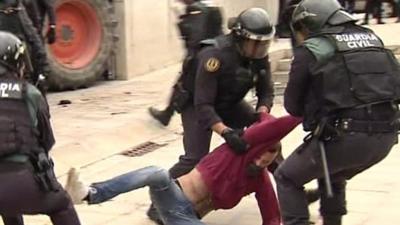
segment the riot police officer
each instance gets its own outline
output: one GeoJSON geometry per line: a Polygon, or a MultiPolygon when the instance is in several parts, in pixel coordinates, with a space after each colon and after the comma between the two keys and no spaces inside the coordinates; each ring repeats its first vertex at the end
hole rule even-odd
{"type": "Polygon", "coordinates": [[[309,216],[303,185],[317,178],[321,194],[320,209],[324,225],[340,225],[344,214],[346,214],[345,196],[347,180],[384,159],[397,141],[398,119],[398,111],[397,102],[400,96],[400,78],[399,65],[390,50],[385,49],[381,39],[372,31],[355,24],[355,19],[341,8],[340,4],[335,0],[304,0],[295,8],[292,19],[292,26],[300,45],[295,51],[284,99],[284,107],[292,115],[302,117],[304,130],[310,132],[303,143],[274,172],[284,225],[309,225],[309,216]]]}
{"type": "Polygon", "coordinates": [[[211,45],[201,50],[196,58],[197,72],[194,76],[188,78],[184,84],[185,88],[194,94],[194,101],[187,104],[181,113],[184,132],[183,142],[185,154],[179,157],[179,162],[169,170],[173,178],[178,177],[190,171],[209,150],[211,136],[213,131],[223,136],[228,144],[238,153],[245,152],[248,146],[241,138],[242,128],[251,124],[257,120],[256,112],[248,103],[243,100],[245,96],[251,88],[255,87],[258,100],[256,108],[258,112],[269,112],[273,102],[273,87],[268,59],[268,48],[271,40],[274,36],[275,30],[266,11],[259,8],[251,8],[242,12],[233,22],[230,27],[232,33],[217,37],[211,45]]]}
{"type": "Polygon", "coordinates": [[[27,44],[29,52],[30,58],[31,59],[27,66],[27,72],[30,76],[31,83],[37,83],[40,75],[45,76],[48,72],[48,64],[46,51],[37,30],[34,26],[31,19],[27,13],[24,5],[22,0],[5,0],[0,2],[0,30],[10,32],[16,35],[20,39],[27,44]]]}
{"type": "MultiPolygon", "coordinates": [[[[55,225],[80,225],[79,220],[68,195],[57,181],[53,169],[53,164],[48,154],[55,141],[49,119],[50,118],[48,105],[41,93],[32,85],[28,83],[23,79],[26,57],[25,47],[21,41],[12,33],[0,31],[0,124],[0,179],[2,184],[0,188],[0,215],[13,218],[21,214],[47,214],[55,225]]],[[[22,224],[22,220],[16,219],[16,221],[5,220],[6,224],[22,224]]]]}
{"type": "Polygon", "coordinates": [[[173,88],[172,94],[169,100],[168,105],[164,110],[158,110],[152,107],[149,110],[150,114],[161,123],[166,127],[175,111],[180,112],[186,103],[192,97],[188,92],[184,90],[182,86],[188,74],[195,73],[195,66],[193,66],[195,56],[201,48],[200,42],[206,39],[210,39],[222,34],[222,14],[219,7],[212,5],[210,1],[196,0],[179,0],[186,5],[185,12],[184,14],[179,16],[179,21],[177,25],[186,50],[186,55],[183,61],[181,73],[173,88]]]}

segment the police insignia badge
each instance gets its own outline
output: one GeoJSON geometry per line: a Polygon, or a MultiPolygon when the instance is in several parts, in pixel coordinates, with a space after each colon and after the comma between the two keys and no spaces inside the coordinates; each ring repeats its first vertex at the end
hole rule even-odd
{"type": "Polygon", "coordinates": [[[206,71],[210,72],[214,72],[218,70],[220,66],[220,62],[217,58],[211,57],[213,58],[210,58],[206,61],[205,66],[206,71]]]}

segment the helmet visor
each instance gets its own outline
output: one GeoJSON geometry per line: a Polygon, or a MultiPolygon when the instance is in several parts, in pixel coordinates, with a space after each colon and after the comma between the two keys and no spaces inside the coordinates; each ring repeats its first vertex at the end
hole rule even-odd
{"type": "Polygon", "coordinates": [[[245,39],[242,44],[242,53],[244,57],[255,59],[259,59],[263,58],[267,56],[269,47],[271,42],[270,40],[264,40],[262,41],[249,39],[245,39]]]}

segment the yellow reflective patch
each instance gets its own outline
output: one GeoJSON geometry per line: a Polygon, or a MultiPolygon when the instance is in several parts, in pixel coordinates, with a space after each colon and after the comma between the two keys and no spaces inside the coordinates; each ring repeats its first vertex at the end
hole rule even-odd
{"type": "Polygon", "coordinates": [[[210,72],[214,72],[218,70],[220,66],[220,62],[217,58],[211,57],[213,58],[208,59],[206,63],[205,62],[205,67],[206,71],[210,72]]]}

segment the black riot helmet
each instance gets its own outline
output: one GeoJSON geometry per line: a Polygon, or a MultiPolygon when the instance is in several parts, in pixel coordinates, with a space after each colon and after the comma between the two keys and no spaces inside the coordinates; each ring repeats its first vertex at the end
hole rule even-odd
{"type": "Polygon", "coordinates": [[[293,11],[292,19],[291,23],[294,30],[300,30],[301,27],[305,27],[312,33],[318,33],[323,28],[329,25],[334,26],[353,21],[357,21],[352,16],[345,11],[337,0],[302,0],[293,11]]]}
{"type": "Polygon", "coordinates": [[[275,28],[272,23],[269,15],[264,9],[260,8],[250,8],[240,13],[238,17],[230,19],[228,26],[229,29],[231,29],[233,34],[239,42],[240,51],[245,57],[252,58],[262,58],[266,56],[268,52],[268,48],[271,40],[274,36],[275,32],[275,28]]]}
{"type": "Polygon", "coordinates": [[[6,68],[7,70],[19,73],[20,69],[23,67],[26,55],[25,48],[25,47],[21,40],[17,37],[11,33],[2,31],[0,31],[0,67],[6,68]]]}

